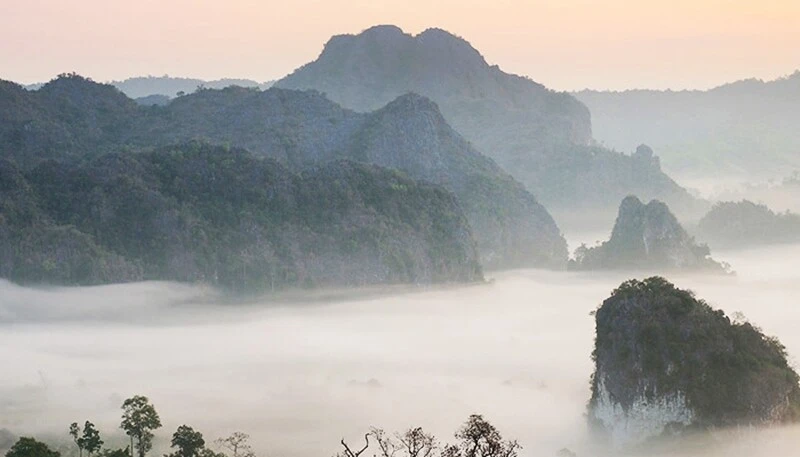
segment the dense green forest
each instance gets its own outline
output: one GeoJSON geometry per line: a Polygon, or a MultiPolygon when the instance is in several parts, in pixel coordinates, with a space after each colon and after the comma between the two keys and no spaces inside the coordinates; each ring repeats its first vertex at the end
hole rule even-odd
{"type": "Polygon", "coordinates": [[[363,285],[383,283],[427,283],[480,280],[482,275],[469,225],[453,195],[439,187],[414,181],[394,171],[341,160],[299,173],[293,173],[272,159],[255,157],[247,151],[195,142],[138,153],[112,153],[74,161],[45,160],[26,170],[5,159],[0,162],[0,275],[24,283],[92,284],[152,279],[206,282],[251,290],[328,285],[363,285]]]}

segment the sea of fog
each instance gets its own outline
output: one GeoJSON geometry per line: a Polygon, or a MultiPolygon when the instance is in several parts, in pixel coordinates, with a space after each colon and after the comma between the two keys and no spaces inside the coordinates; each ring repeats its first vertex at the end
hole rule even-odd
{"type": "MultiPolygon", "coordinates": [[[[392,294],[294,296],[278,301],[266,299],[233,300],[207,288],[167,283],[146,283],[85,288],[35,289],[0,283],[0,426],[14,433],[67,442],[68,423],[91,419],[113,444],[123,445],[125,437],[117,431],[122,400],[137,393],[150,396],[165,424],[156,434],[155,457],[167,451],[170,435],[178,425],[188,424],[203,432],[208,440],[239,430],[250,433],[259,457],[330,456],[339,451],[340,438],[360,443],[370,425],[392,431],[420,425],[446,442],[470,413],[483,413],[506,437],[520,440],[524,456],[552,456],[565,447],[584,457],[610,454],[594,445],[586,429],[584,413],[589,391],[594,325],[591,313],[622,280],[644,274],[601,274],[524,270],[494,274],[489,284],[421,290],[399,290],[392,294]]],[[[735,277],[673,275],[668,278],[730,314],[738,312],[785,343],[796,367],[800,353],[800,245],[714,253],[716,258],[729,262],[737,273],[735,277]]],[[[634,455],[789,457],[800,449],[800,428],[721,431],[634,455]]]]}

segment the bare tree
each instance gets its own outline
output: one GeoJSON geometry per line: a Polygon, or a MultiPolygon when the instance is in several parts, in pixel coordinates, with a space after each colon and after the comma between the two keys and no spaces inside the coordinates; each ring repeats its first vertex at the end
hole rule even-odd
{"type": "Polygon", "coordinates": [[[215,440],[215,444],[220,447],[224,448],[231,452],[231,457],[256,457],[249,443],[250,436],[245,433],[236,431],[226,438],[220,438],[215,440]]]}
{"type": "Polygon", "coordinates": [[[380,450],[380,457],[394,457],[399,454],[402,457],[431,457],[438,448],[437,441],[433,435],[425,433],[421,427],[409,429],[402,433],[396,433],[394,437],[388,436],[382,429],[372,428],[370,434],[375,440],[380,450]]]}
{"type": "Polygon", "coordinates": [[[456,445],[448,445],[442,453],[443,457],[516,457],[521,447],[517,441],[504,441],[502,436],[497,429],[480,415],[471,415],[465,424],[456,432],[455,437],[460,442],[456,445]]]}
{"type": "MultiPolygon", "coordinates": [[[[518,457],[518,452],[522,449],[518,442],[514,440],[505,441],[497,429],[480,415],[471,415],[461,428],[453,435],[459,441],[455,444],[449,444],[443,447],[437,457],[518,457]]],[[[374,439],[378,449],[375,457],[435,457],[436,451],[440,450],[439,443],[433,435],[426,433],[420,426],[392,435],[387,434],[383,429],[373,428],[365,435],[365,446],[355,453],[342,438],[341,443],[345,451],[335,457],[359,457],[370,447],[370,438],[374,439]]]]}
{"type": "Polygon", "coordinates": [[[350,447],[346,443],[344,439],[341,440],[341,444],[344,448],[344,453],[339,455],[342,457],[360,457],[360,455],[366,451],[369,446],[369,441],[370,433],[368,433],[364,436],[365,440],[365,446],[360,450],[356,452],[352,451],[350,447]]]}

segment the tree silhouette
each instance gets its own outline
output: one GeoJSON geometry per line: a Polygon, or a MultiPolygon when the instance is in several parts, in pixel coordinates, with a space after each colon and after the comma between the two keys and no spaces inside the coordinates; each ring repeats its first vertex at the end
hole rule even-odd
{"type": "Polygon", "coordinates": [[[82,456],[84,450],[86,450],[89,456],[98,451],[99,451],[104,441],[100,437],[99,431],[95,428],[94,424],[87,420],[84,425],[83,432],[77,422],[71,423],[69,430],[69,434],[71,435],[79,450],[79,456],[82,456]]]}
{"type": "Polygon", "coordinates": [[[215,444],[220,447],[224,448],[231,452],[231,457],[254,457],[255,455],[249,443],[250,436],[248,434],[241,432],[234,432],[228,437],[215,440],[215,444]]]}
{"type": "Polygon", "coordinates": [[[173,435],[170,447],[177,448],[177,451],[170,455],[174,457],[199,457],[200,453],[205,448],[205,441],[202,434],[191,427],[186,425],[180,425],[173,435]]]}
{"type": "Polygon", "coordinates": [[[122,420],[120,427],[130,436],[131,442],[131,455],[133,455],[134,446],[137,451],[139,457],[145,457],[148,451],[152,449],[152,442],[153,436],[152,431],[161,427],[161,422],[159,416],[154,407],[149,401],[147,397],[137,395],[124,401],[122,407],[123,411],[122,420]]]}
{"type": "Polygon", "coordinates": [[[60,453],[51,449],[45,444],[29,437],[22,437],[17,441],[5,455],[5,457],[60,457],[60,453]]]}

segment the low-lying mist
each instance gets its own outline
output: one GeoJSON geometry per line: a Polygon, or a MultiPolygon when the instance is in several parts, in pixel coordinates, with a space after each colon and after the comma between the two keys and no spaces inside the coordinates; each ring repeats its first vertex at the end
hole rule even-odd
{"type": "MultiPolygon", "coordinates": [[[[593,444],[585,425],[585,408],[589,395],[594,324],[591,313],[623,280],[644,275],[524,271],[497,273],[489,284],[322,302],[319,298],[278,303],[267,298],[237,303],[207,288],[166,283],[147,283],[86,288],[33,289],[0,281],[0,427],[16,433],[66,441],[68,424],[89,419],[99,426],[109,444],[125,445],[118,427],[122,400],[135,394],[149,395],[165,424],[156,434],[154,456],[164,452],[177,425],[188,424],[203,432],[208,442],[237,430],[249,433],[260,456],[329,456],[338,451],[341,437],[360,442],[371,424],[393,431],[421,425],[445,443],[470,413],[482,413],[508,438],[519,439],[525,456],[552,456],[565,446],[583,457],[607,454],[593,444]]],[[[736,277],[672,275],[668,279],[731,314],[739,312],[785,344],[796,367],[800,354],[800,244],[743,251],[718,251],[715,256],[732,264],[736,277]]],[[[665,445],[663,452],[649,449],[647,455],[714,456],[784,456],[796,452],[800,429],[722,431],[665,445]]]]}

